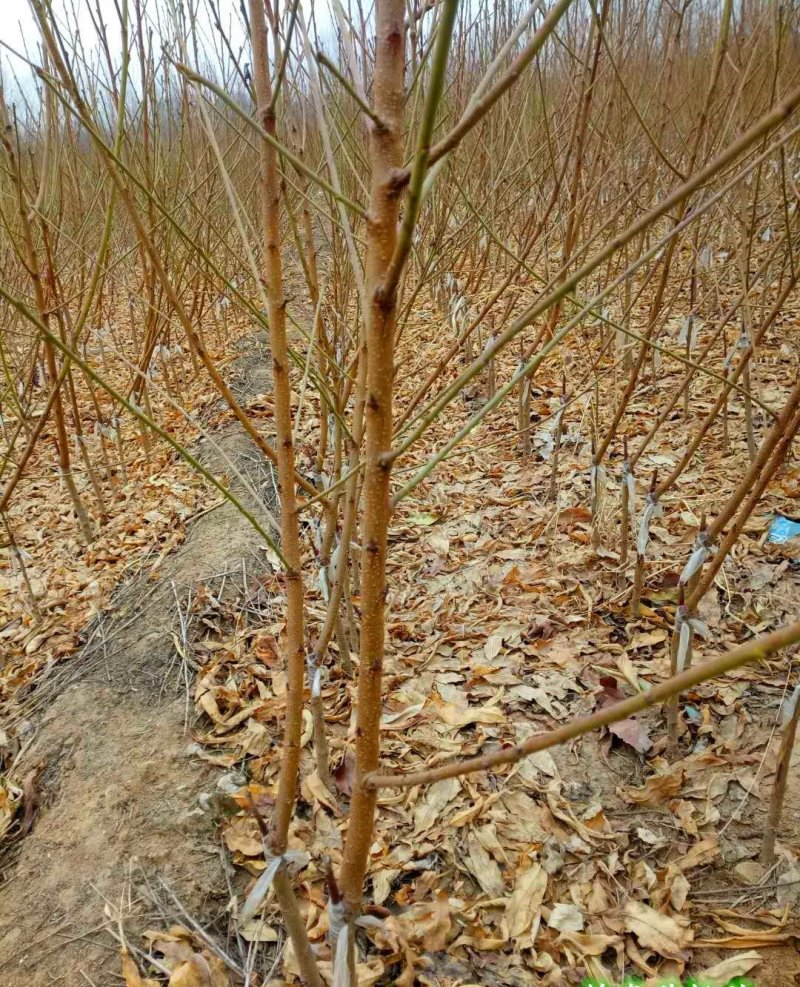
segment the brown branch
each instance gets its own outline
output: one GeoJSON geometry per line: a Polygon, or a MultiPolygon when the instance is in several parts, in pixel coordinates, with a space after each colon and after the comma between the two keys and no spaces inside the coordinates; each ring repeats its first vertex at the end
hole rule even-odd
{"type": "MultiPolygon", "coordinates": [[[[432,147],[428,161],[429,168],[455,148],[472,128],[488,113],[497,102],[515,83],[541,49],[570,5],[573,0],[559,0],[551,9],[531,40],[490,90],[467,109],[453,129],[432,147]]],[[[395,181],[398,189],[408,184],[411,176],[410,168],[396,172],[395,181]]]]}
{"type": "Polygon", "coordinates": [[[392,774],[373,774],[366,780],[371,788],[405,788],[486,770],[504,764],[512,764],[534,753],[552,748],[597,729],[623,720],[645,709],[659,704],[684,690],[753,662],[764,660],[773,654],[800,641],[800,621],[742,645],[723,655],[695,666],[638,695],[604,708],[587,717],[577,719],[545,734],[537,734],[518,744],[483,755],[420,771],[392,774]]]}

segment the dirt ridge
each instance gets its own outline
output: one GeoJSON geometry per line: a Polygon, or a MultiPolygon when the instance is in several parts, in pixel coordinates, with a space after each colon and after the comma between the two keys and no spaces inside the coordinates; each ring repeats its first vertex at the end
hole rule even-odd
{"type": "MultiPolygon", "coordinates": [[[[214,503],[189,524],[186,540],[171,554],[119,587],[110,607],[87,630],[85,648],[48,679],[25,706],[26,719],[21,724],[27,747],[17,767],[22,774],[41,764],[38,812],[32,829],[0,862],[0,986],[13,987],[110,985],[119,983],[119,951],[104,927],[106,902],[123,913],[132,938],[150,924],[161,924],[152,891],[164,881],[191,913],[211,923],[224,914],[227,887],[213,817],[200,807],[199,795],[214,788],[219,772],[190,753],[192,670],[178,653],[179,610],[192,586],[223,573],[241,581],[265,562],[260,537],[228,502],[214,503]]],[[[275,519],[269,470],[252,441],[235,425],[198,442],[198,454],[209,470],[230,476],[232,487],[268,525],[275,519]]],[[[232,383],[240,400],[249,400],[267,389],[269,374],[263,336],[250,337],[232,368],[232,383]]]]}

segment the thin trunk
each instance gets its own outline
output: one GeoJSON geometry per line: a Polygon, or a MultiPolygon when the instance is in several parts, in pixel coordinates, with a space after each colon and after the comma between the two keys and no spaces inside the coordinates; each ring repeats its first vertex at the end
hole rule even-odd
{"type": "MultiPolygon", "coordinates": [[[[286,711],[278,789],[271,830],[271,849],[277,855],[284,855],[288,845],[289,828],[294,810],[300,763],[305,662],[304,619],[304,593],[301,569],[301,549],[295,489],[295,465],[289,369],[290,365],[286,329],[279,218],[280,183],[276,150],[263,140],[260,146],[261,201],[264,247],[264,283],[266,292],[273,379],[281,544],[281,549],[286,561],[286,620],[284,659],[287,677],[286,711]]],[[[262,0],[249,0],[254,79],[258,118],[267,134],[276,135],[276,120],[271,105],[271,87],[264,8],[262,0]]],[[[274,886],[290,934],[302,975],[307,984],[318,985],[322,983],[287,872],[280,867],[274,886]]]]}
{"type": "Polygon", "coordinates": [[[371,128],[370,141],[372,174],[367,235],[366,293],[369,306],[366,329],[367,358],[366,405],[366,465],[364,479],[361,572],[362,618],[357,702],[356,771],[341,877],[344,898],[351,917],[359,911],[372,836],[377,792],[365,785],[365,777],[379,768],[382,676],[385,642],[386,560],[390,505],[390,458],[393,426],[392,409],[396,299],[394,291],[386,297],[380,288],[397,244],[399,202],[395,179],[403,160],[402,122],[405,33],[403,0],[379,0],[376,7],[376,49],[373,89],[375,110],[386,129],[371,128]]]}

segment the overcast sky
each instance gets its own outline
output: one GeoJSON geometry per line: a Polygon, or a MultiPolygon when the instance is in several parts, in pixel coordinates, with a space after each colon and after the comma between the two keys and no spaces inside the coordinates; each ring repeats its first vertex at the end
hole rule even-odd
{"type": "MultiPolygon", "coordinates": [[[[27,50],[35,60],[39,38],[28,0],[0,0],[0,41],[19,51],[27,50]]],[[[64,26],[74,31],[76,19],[85,46],[90,49],[96,36],[89,10],[95,8],[96,0],[52,0],[54,12],[64,26]]],[[[245,41],[240,19],[238,0],[218,0],[223,26],[230,31],[230,38],[235,50],[245,41]]],[[[308,20],[313,9],[319,31],[326,34],[331,28],[331,19],[327,0],[301,0],[308,20]]],[[[24,66],[10,56],[7,49],[0,47],[0,62],[7,86],[12,87],[9,71],[10,63],[24,84],[29,77],[24,66]]],[[[108,26],[110,43],[119,45],[116,14],[113,0],[98,0],[108,26]]],[[[143,6],[153,22],[159,17],[164,21],[168,20],[170,7],[168,0],[143,0],[143,6]]],[[[192,0],[192,5],[198,8],[198,26],[201,36],[210,37],[213,31],[206,0],[192,0]]],[[[187,6],[186,0],[174,0],[178,6],[187,6]]],[[[133,0],[129,0],[129,10],[134,10],[133,0]]]]}
{"type": "MultiPolygon", "coordinates": [[[[38,33],[28,0],[0,0],[3,15],[0,19],[0,40],[16,48],[23,48],[26,42],[32,52],[38,40],[38,33]]],[[[88,12],[90,4],[85,0],[53,0],[53,8],[60,20],[74,26],[76,16],[82,35],[88,38],[94,35],[91,18],[88,12]]],[[[107,16],[108,22],[116,21],[115,9],[112,0],[100,0],[100,8],[107,16]]],[[[224,5],[229,0],[222,0],[224,5]]],[[[90,7],[94,8],[94,0],[90,7]]]]}

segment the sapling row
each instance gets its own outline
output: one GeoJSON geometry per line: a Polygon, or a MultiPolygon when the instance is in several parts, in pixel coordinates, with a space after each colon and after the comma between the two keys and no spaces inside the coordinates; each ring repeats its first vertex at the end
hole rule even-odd
{"type": "MultiPolygon", "coordinates": [[[[217,5],[210,4],[211,43],[195,5],[176,4],[159,20],[142,0],[117,5],[121,53],[117,55],[98,16],[101,70],[62,26],[49,0],[32,0],[44,50],[33,70],[46,122],[5,129],[0,215],[11,244],[0,293],[14,329],[0,344],[2,410],[13,408],[17,424],[5,428],[0,511],[31,613],[38,608],[14,530],[13,498],[50,435],[77,528],[88,542],[110,513],[124,483],[165,444],[247,517],[281,560],[282,654],[287,685],[280,758],[261,769],[276,803],[268,821],[254,809],[264,841],[265,869],[238,912],[239,923],[260,913],[274,891],[304,982],[322,983],[303,899],[291,873],[298,786],[308,769],[332,792],[331,750],[345,745],[354,769],[341,853],[325,864],[330,942],[336,987],[354,984],[380,787],[410,787],[508,764],[653,706],[665,706],[670,752],[678,752],[681,691],[797,643],[796,625],[702,663],[691,653],[701,604],[756,506],[782,467],[800,423],[798,384],[765,399],[761,355],[797,287],[793,168],[798,142],[796,56],[788,43],[794,16],[722,2],[708,5],[553,1],[549,6],[473,4],[332,3],[330,37],[308,6],[248,0],[237,29],[247,41],[241,52],[217,5]],[[593,514],[590,551],[600,549],[610,505],[619,506],[619,583],[633,623],[642,619],[653,523],[695,458],[717,436],[727,449],[746,448],[750,467],[716,513],[703,517],[682,575],[670,649],[671,675],[645,693],[513,747],[406,772],[382,760],[381,721],[393,586],[386,563],[398,510],[412,495],[422,500],[441,462],[460,455],[497,425],[529,466],[536,451],[533,428],[547,421],[549,460],[537,489],[556,516],[571,495],[564,481],[577,470],[593,514]],[[168,428],[169,413],[192,404],[199,379],[276,470],[280,517],[279,542],[168,428]],[[266,330],[270,352],[269,414],[261,417],[231,386],[227,364],[236,338],[266,330]],[[422,324],[437,339],[430,365],[408,381],[422,324]],[[352,679],[352,733],[334,738],[329,693],[346,708],[352,679]],[[771,60],[765,77],[746,45],[747,32],[760,36],[771,60]],[[645,473],[648,453],[673,451],[675,467],[645,473]],[[306,702],[313,716],[312,757],[300,748],[306,702]],[[585,407],[589,433],[573,432],[574,407],[585,407]],[[81,188],[79,169],[91,169],[97,189],[81,188]],[[646,398],[653,412],[643,425],[635,409],[646,398]],[[86,482],[68,489],[78,461],[86,482]]],[[[797,702],[788,714],[768,831],[776,838],[797,702]]]]}

